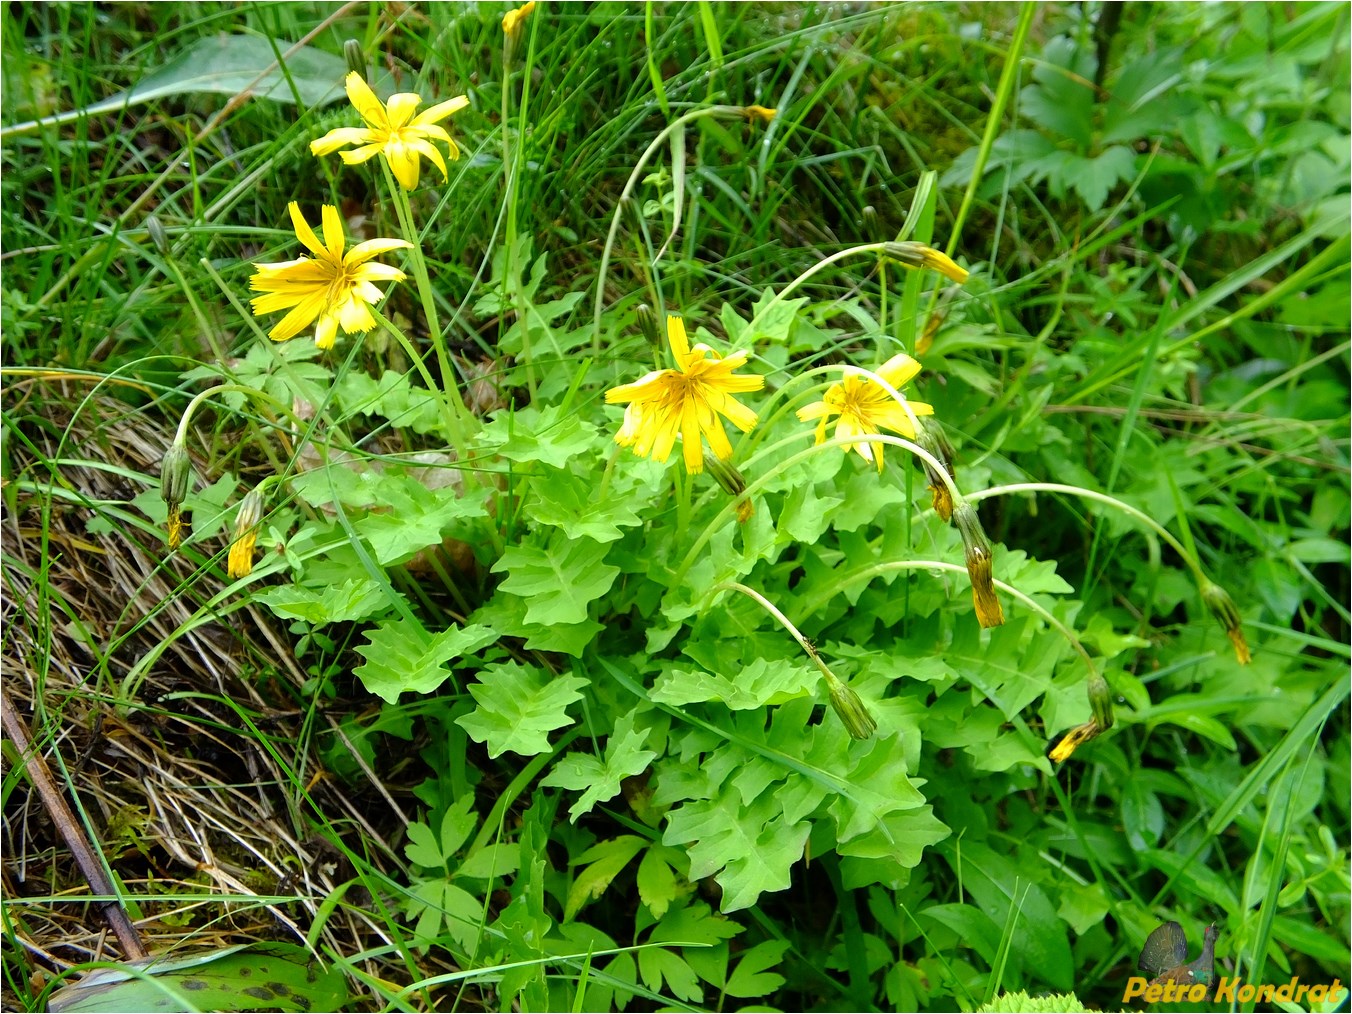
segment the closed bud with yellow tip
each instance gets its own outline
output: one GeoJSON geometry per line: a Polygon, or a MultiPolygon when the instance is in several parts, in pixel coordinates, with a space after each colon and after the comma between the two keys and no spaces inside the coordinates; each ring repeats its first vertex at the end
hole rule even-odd
{"type": "Polygon", "coordinates": [[[962,536],[965,550],[965,561],[972,587],[974,603],[978,620],[983,629],[1002,625],[1004,621],[1002,608],[994,588],[992,575],[993,557],[992,549],[972,505],[965,500],[954,506],[952,517],[962,536]]]}

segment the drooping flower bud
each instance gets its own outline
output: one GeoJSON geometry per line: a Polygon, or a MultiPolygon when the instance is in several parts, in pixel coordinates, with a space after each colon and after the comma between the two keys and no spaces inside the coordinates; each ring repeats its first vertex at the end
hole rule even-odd
{"type": "Polygon", "coordinates": [[[823,669],[827,680],[829,699],[833,709],[842,722],[851,737],[858,740],[868,739],[876,732],[877,723],[869,713],[862,699],[844,683],[827,670],[823,669]]]}
{"type": "Polygon", "coordinates": [[[169,256],[170,248],[167,235],[163,226],[156,215],[152,214],[146,217],[145,226],[148,234],[157,252],[163,257],[169,256]]]}
{"type": "MultiPolygon", "coordinates": [[[[940,423],[932,417],[918,419],[917,438],[919,445],[943,465],[950,479],[954,477],[953,458],[955,452],[940,423]]],[[[953,513],[953,502],[948,483],[931,464],[921,459],[926,475],[934,509],[942,521],[949,522],[953,513]]]]}
{"type": "Polygon", "coordinates": [[[992,573],[993,556],[992,549],[974,509],[966,500],[954,505],[952,517],[963,539],[965,551],[965,561],[972,587],[974,604],[979,623],[984,629],[1004,624],[1003,610],[994,589],[992,573]]]}
{"type": "Polygon", "coordinates": [[[644,303],[639,305],[636,311],[636,321],[646,340],[655,351],[659,351],[663,348],[664,342],[659,332],[657,319],[656,315],[648,304],[644,303]]]}
{"type": "Polygon", "coordinates": [[[758,118],[768,122],[772,121],[777,114],[777,109],[764,107],[757,105],[751,105],[743,108],[743,113],[750,120],[754,120],[758,118]]]}
{"type": "Polygon", "coordinates": [[[180,509],[187,493],[192,471],[191,461],[185,446],[175,441],[166,452],[161,464],[161,495],[168,508],[166,525],[168,546],[175,550],[181,544],[183,527],[180,509]]]}
{"type": "Polygon", "coordinates": [[[265,508],[265,483],[260,483],[245,496],[241,502],[237,513],[228,558],[227,571],[229,578],[236,579],[247,576],[252,572],[254,550],[259,528],[265,508]]]}
{"type": "Polygon", "coordinates": [[[1251,653],[1243,633],[1238,609],[1229,594],[1220,586],[1209,580],[1204,580],[1200,587],[1201,596],[1205,604],[1221,625],[1234,646],[1236,656],[1240,664],[1248,664],[1251,660],[1251,653]]]}
{"type": "Polygon", "coordinates": [[[715,456],[706,450],[704,454],[705,467],[723,489],[732,496],[739,498],[736,508],[739,523],[744,524],[754,513],[754,506],[749,498],[741,497],[746,488],[746,480],[737,468],[715,456]]]}
{"type": "Polygon", "coordinates": [[[368,66],[366,56],[360,42],[355,39],[346,39],[343,44],[343,52],[348,71],[359,75],[364,82],[367,77],[368,66]]]}
{"type": "Polygon", "coordinates": [[[918,242],[907,241],[886,243],[884,254],[912,267],[929,269],[937,272],[959,284],[965,283],[970,273],[958,265],[943,252],[918,242]]]}

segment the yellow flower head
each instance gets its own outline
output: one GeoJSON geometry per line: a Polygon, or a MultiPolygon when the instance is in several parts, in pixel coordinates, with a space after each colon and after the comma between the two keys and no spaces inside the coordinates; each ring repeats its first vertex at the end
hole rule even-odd
{"type": "Polygon", "coordinates": [[[670,456],[677,434],[681,434],[683,458],[688,474],[700,473],[704,466],[701,436],[707,438],[714,456],[723,461],[731,457],[732,450],[719,415],[724,416],[745,433],[757,423],[757,415],[734,399],[731,395],[759,390],[764,386],[764,377],[732,373],[746,362],[748,352],[739,350],[723,358],[703,343],[690,347],[682,318],[672,315],[667,319],[667,337],[678,369],[655,370],[634,383],[613,388],[605,396],[608,404],[627,403],[623,424],[615,439],[621,446],[632,446],[637,455],[663,462],[670,456]]]}
{"type": "Polygon", "coordinates": [[[264,485],[260,484],[248,493],[241,502],[237,514],[228,555],[227,572],[231,580],[248,576],[252,572],[254,550],[265,507],[264,485]]]}
{"type": "MultiPolygon", "coordinates": [[[[831,416],[838,415],[834,436],[839,437],[878,434],[883,428],[907,438],[916,438],[915,428],[905,410],[890,394],[861,371],[847,373],[840,381],[829,388],[821,401],[806,406],[796,414],[801,421],[818,420],[816,443],[825,442],[827,424],[831,416]]],[[[898,391],[921,370],[920,364],[908,355],[897,354],[875,372],[898,391]]],[[[883,467],[883,446],[861,441],[849,445],[867,461],[875,463],[880,473],[883,467]]],[[[933,415],[932,405],[908,400],[911,411],[917,416],[933,415]]]]}
{"type": "Polygon", "coordinates": [[[506,13],[502,20],[502,29],[507,36],[515,37],[520,26],[536,7],[536,0],[529,0],[524,5],[506,13]]]}
{"type": "Polygon", "coordinates": [[[768,122],[772,121],[777,114],[777,109],[773,108],[769,108],[757,105],[752,105],[743,108],[743,113],[748,119],[753,121],[758,118],[768,122]]]}
{"type": "Polygon", "coordinates": [[[420,172],[420,157],[426,157],[439,168],[445,181],[448,169],[440,152],[430,141],[437,140],[445,143],[453,160],[459,157],[458,147],[439,121],[468,106],[468,98],[462,95],[437,104],[415,115],[422,98],[414,93],[393,94],[387,104],[382,104],[360,74],[353,72],[346,77],[346,92],[368,126],[336,128],[310,144],[312,154],[322,157],[350,144],[358,147],[340,152],[345,164],[357,164],[383,154],[400,185],[409,191],[417,188],[420,172]]]}
{"type": "Polygon", "coordinates": [[[322,210],[323,244],[306,222],[296,201],[287,206],[299,241],[316,257],[271,264],[257,264],[249,285],[253,290],[266,293],[251,300],[254,315],[290,310],[268,334],[276,341],[291,339],[318,319],[314,341],[321,350],[333,347],[339,323],[346,333],[367,332],[376,325],[369,306],[379,301],[383,294],[373,283],[379,281],[402,281],[406,276],[394,267],[368,261],[378,254],[411,246],[401,239],[375,239],[360,243],[344,254],[345,238],[337,207],[325,205],[322,210]]]}

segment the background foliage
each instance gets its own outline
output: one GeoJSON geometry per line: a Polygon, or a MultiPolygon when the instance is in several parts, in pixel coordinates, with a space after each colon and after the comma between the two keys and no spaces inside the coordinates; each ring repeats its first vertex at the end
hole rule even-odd
{"type": "MultiPolygon", "coordinates": [[[[541,5],[507,55],[497,6],[12,4],[3,12],[5,661],[11,697],[60,777],[152,950],[181,951],[254,940],[298,941],[347,974],[353,1009],[973,1009],[1004,990],[1075,992],[1087,1005],[1115,1006],[1147,933],[1163,920],[1219,925],[1218,964],[1250,981],[1325,981],[1348,972],[1348,17],[1345,5],[541,5]],[[338,204],[353,235],[398,235],[378,168],[311,158],[309,141],[356,118],[338,90],[344,40],[356,39],[379,89],[472,99],[451,126],[463,156],[412,196],[447,338],[480,430],[452,453],[438,399],[387,332],[333,350],[268,342],[244,305],[252,263],[296,256],[285,204],[338,204]],[[959,534],[936,519],[909,456],[890,446],[885,475],[834,448],[801,458],[811,431],[794,419],[824,364],[874,365],[904,349],[925,364],[913,391],[947,426],[963,491],[1047,481],[1112,494],[1175,532],[1237,604],[1255,657],[1239,665],[1175,550],[1121,512],[1069,494],[1009,493],[982,502],[998,575],[1079,633],[1114,690],[1119,726],[1055,766],[1046,743],[1086,716],[1083,670],[1056,630],[1006,597],[1006,626],[980,631],[962,577],[895,561],[960,559],[959,534]],[[716,484],[616,449],[604,391],[652,368],[635,309],[676,311],[715,348],[748,348],[767,385],[760,428],[736,446],[756,511],[744,524],[716,484]],[[219,396],[193,418],[192,539],[176,554],[163,548],[158,463],[191,396],[224,379],[272,397],[219,396]],[[774,296],[831,253],[902,234],[950,250],[973,274],[960,291],[872,256],[841,260],[780,301],[774,296]],[[793,620],[873,711],[876,737],[851,741],[792,638],[731,580],[755,589],[793,620]],[[224,556],[237,501],[265,475],[280,475],[250,577],[228,580],[224,556]],[[633,199],[619,197],[644,149],[675,116],[709,104],[776,107],[771,124],[701,118],[642,171],[633,199]],[[245,102],[232,97],[300,39],[310,41],[245,102]],[[618,212],[600,320],[591,325],[606,231],[618,212]]],[[[3,959],[7,1000],[33,1010],[54,976],[102,956],[97,908],[8,751],[3,959]]],[[[384,312],[427,352],[429,327],[411,282],[394,288],[384,312]]]]}

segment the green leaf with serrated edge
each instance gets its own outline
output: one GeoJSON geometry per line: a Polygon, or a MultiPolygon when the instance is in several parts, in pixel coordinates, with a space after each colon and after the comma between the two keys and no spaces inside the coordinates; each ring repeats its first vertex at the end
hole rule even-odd
{"type": "Polygon", "coordinates": [[[604,628],[602,624],[589,620],[582,623],[545,625],[525,622],[525,617],[528,607],[527,601],[511,594],[499,593],[469,617],[471,621],[491,625],[502,636],[526,638],[526,647],[531,650],[561,652],[580,658],[587,647],[604,628]]]}
{"type": "Polygon", "coordinates": [[[791,943],[786,940],[766,940],[743,952],[738,963],[727,980],[724,990],[729,995],[742,998],[763,996],[772,992],[784,984],[785,976],[766,971],[779,963],[791,943]]]}
{"type": "Polygon", "coordinates": [[[598,803],[612,798],[620,792],[622,779],[645,771],[657,754],[653,751],[641,749],[648,735],[647,730],[634,730],[634,716],[632,712],[617,721],[604,749],[604,763],[591,755],[575,751],[562,758],[540,784],[554,786],[576,790],[585,789],[581,797],[570,807],[569,816],[572,821],[591,810],[598,803]]]}
{"type": "Polygon", "coordinates": [[[642,519],[633,508],[645,506],[649,497],[627,498],[618,488],[621,484],[618,480],[604,496],[596,480],[553,470],[536,475],[529,486],[535,498],[527,503],[526,511],[536,522],[561,528],[570,540],[591,539],[599,543],[613,542],[623,536],[622,528],[642,525],[642,519]]]}
{"type": "Polygon", "coordinates": [[[519,852],[514,842],[495,841],[489,843],[470,854],[454,873],[455,878],[490,879],[503,877],[519,869],[519,852]]]}
{"type": "Polygon", "coordinates": [[[424,388],[413,387],[406,376],[391,370],[387,370],[377,379],[360,372],[347,372],[336,386],[335,399],[347,412],[378,416],[389,421],[400,430],[410,430],[424,434],[440,433],[445,420],[441,396],[424,388]]]}
{"type": "Polygon", "coordinates": [[[803,664],[781,659],[772,661],[756,659],[731,678],[708,673],[701,670],[670,669],[659,676],[649,694],[652,701],[678,705],[706,701],[718,701],[733,710],[747,710],[771,704],[781,704],[789,700],[812,693],[821,679],[820,673],[803,664]]]}
{"type": "Polygon", "coordinates": [[[587,902],[600,897],[614,878],[646,844],[646,839],[633,835],[623,835],[599,843],[586,851],[578,859],[575,865],[583,867],[569,888],[565,908],[564,919],[569,922],[587,902]]]}
{"type": "Polygon", "coordinates": [[[571,540],[554,537],[547,546],[526,545],[507,548],[492,569],[496,573],[506,572],[509,576],[500,584],[499,589],[527,600],[526,622],[534,624],[560,624],[581,623],[588,619],[588,603],[601,596],[610,588],[620,569],[603,563],[607,548],[591,540],[571,540]]]}
{"type": "MultiPolygon", "coordinates": [[[[884,476],[879,476],[875,466],[870,466],[851,451],[851,459],[858,459],[860,467],[846,480],[842,501],[829,516],[830,526],[840,532],[854,531],[865,525],[872,523],[889,511],[898,510],[897,505],[904,503],[906,497],[884,476]]],[[[886,448],[886,455],[901,455],[906,453],[896,448],[886,448]]]]}
{"type": "Polygon", "coordinates": [[[851,788],[850,796],[839,795],[834,799],[829,808],[837,823],[837,840],[844,843],[873,829],[883,817],[893,812],[923,806],[925,797],[907,776],[902,746],[896,734],[888,736],[879,735],[865,743],[851,744],[851,756],[859,758],[853,763],[846,779],[851,788]]]}
{"type": "Polygon", "coordinates": [[[865,834],[837,845],[838,855],[857,857],[863,859],[885,859],[899,867],[909,869],[919,864],[925,849],[946,839],[951,833],[947,825],[933,816],[932,807],[927,805],[918,808],[887,813],[865,834]]]}
{"type": "Polygon", "coordinates": [[[352,578],[340,584],[314,588],[297,585],[281,585],[267,588],[253,596],[255,600],[267,606],[279,617],[290,619],[302,619],[316,626],[329,623],[348,622],[365,619],[384,610],[386,603],[385,593],[379,584],[368,578],[352,578]]]}
{"type": "Polygon", "coordinates": [[[368,540],[379,563],[385,565],[403,562],[423,548],[441,544],[443,532],[454,520],[487,516],[482,493],[478,491],[468,495],[459,493],[451,486],[430,490],[423,482],[411,475],[386,475],[378,485],[378,494],[388,510],[370,514],[353,522],[353,530],[368,540]]]}
{"type": "Polygon", "coordinates": [[[495,413],[493,421],[484,427],[479,438],[490,452],[518,462],[540,462],[560,469],[573,457],[592,445],[596,437],[597,427],[558,406],[552,406],[542,411],[530,407],[519,410],[503,409],[495,413]]]}
{"type": "Polygon", "coordinates": [[[470,685],[469,690],[477,705],[473,712],[455,720],[476,742],[485,743],[493,759],[508,750],[523,756],[530,756],[549,751],[548,733],[574,723],[566,713],[567,708],[583,696],[577,691],[588,683],[584,678],[562,675],[553,677],[545,670],[511,662],[487,666],[479,672],[479,682],[470,685]]]}
{"type": "Polygon", "coordinates": [[[768,794],[749,807],[744,807],[735,793],[722,792],[714,799],[689,803],[669,813],[663,844],[687,844],[692,881],[713,874],[723,889],[722,910],[728,912],[752,906],[763,892],[785,890],[790,884],[790,868],[801,857],[811,827],[806,821],[790,826],[774,799],[768,794]]]}
{"type": "Polygon", "coordinates": [[[431,693],[451,674],[444,664],[451,659],[477,650],[496,641],[499,635],[490,628],[476,625],[450,629],[436,635],[430,635],[415,620],[401,619],[384,621],[366,633],[367,643],[354,649],[368,661],[353,670],[368,691],[393,704],[402,692],[431,693]]]}
{"type": "Polygon", "coordinates": [[[434,868],[444,863],[446,857],[442,854],[437,837],[429,826],[421,822],[414,821],[408,825],[408,843],[405,847],[405,854],[410,861],[420,866],[434,868]]]}
{"type": "Polygon", "coordinates": [[[656,919],[662,919],[672,902],[693,890],[693,886],[676,872],[676,866],[684,867],[686,863],[685,857],[678,849],[654,843],[645,852],[639,866],[636,879],[641,901],[646,905],[656,919]]]}
{"type": "Polygon", "coordinates": [[[698,978],[687,962],[674,952],[663,948],[646,948],[638,953],[638,964],[644,983],[652,991],[662,991],[664,979],[668,990],[681,1000],[697,1003],[703,998],[698,978]]]}
{"type": "Polygon", "coordinates": [[[843,498],[831,496],[819,497],[811,485],[803,484],[789,491],[776,519],[779,534],[790,541],[813,545],[831,525],[830,512],[843,502],[843,498]]]}

